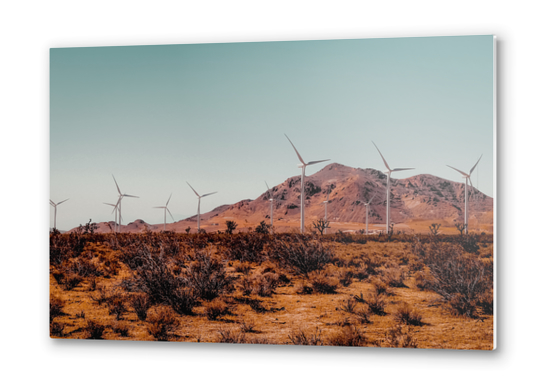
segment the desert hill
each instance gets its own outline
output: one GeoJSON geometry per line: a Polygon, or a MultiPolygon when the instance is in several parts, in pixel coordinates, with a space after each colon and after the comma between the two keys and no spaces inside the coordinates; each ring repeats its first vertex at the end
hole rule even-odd
{"type": "MultiPolygon", "coordinates": [[[[305,177],[305,222],[308,226],[315,220],[324,217],[325,208],[323,203],[329,190],[328,217],[332,228],[345,230],[365,228],[366,201],[375,196],[369,208],[369,222],[372,230],[385,230],[386,198],[386,175],[378,170],[354,168],[335,163],[331,163],[313,175],[305,177]]],[[[453,227],[454,223],[463,221],[464,199],[465,188],[463,183],[446,180],[432,175],[422,174],[403,179],[391,179],[391,221],[398,228],[415,228],[418,222],[427,229],[427,223],[434,222],[442,223],[444,227],[453,227]]],[[[262,219],[269,223],[270,204],[267,192],[252,200],[242,200],[234,204],[221,206],[201,215],[201,226],[208,231],[224,230],[226,220],[237,221],[239,230],[247,230],[255,227],[262,219]]],[[[274,224],[276,230],[283,231],[299,228],[300,206],[300,174],[289,178],[282,183],[272,187],[274,224]]],[[[493,199],[475,189],[469,187],[469,219],[471,231],[476,228],[492,232],[493,220],[493,199]]],[[[154,231],[163,230],[163,224],[149,225],[141,219],[122,227],[123,232],[140,232],[147,228],[154,231]]],[[[190,226],[193,232],[197,226],[197,217],[193,216],[184,220],[166,225],[167,230],[181,232],[190,226]]],[[[103,223],[99,223],[99,231],[109,232],[109,228],[103,223]]]]}

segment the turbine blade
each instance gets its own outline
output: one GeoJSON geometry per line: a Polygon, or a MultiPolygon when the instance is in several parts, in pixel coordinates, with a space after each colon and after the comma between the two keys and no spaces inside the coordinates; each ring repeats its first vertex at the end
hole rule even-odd
{"type": "Polygon", "coordinates": [[[170,217],[171,217],[174,222],[175,220],[170,211],[167,207],[166,209],[170,215],[170,217]]]}
{"type": "Polygon", "coordinates": [[[295,151],[299,159],[303,165],[307,165],[306,164],[302,158],[294,145],[285,133],[285,137],[286,136],[288,140],[291,144],[295,151]]]}
{"type": "Polygon", "coordinates": [[[171,198],[172,194],[171,192],[170,196],[167,201],[166,206],[166,208],[171,198]]]}
{"type": "Polygon", "coordinates": [[[58,205],[70,199],[66,199],[56,204],[57,205],[58,205]]]}
{"type": "Polygon", "coordinates": [[[115,204],[107,203],[104,202],[103,204],[115,207],[116,205],[115,204]]]}
{"type": "Polygon", "coordinates": [[[447,166],[455,170],[460,173],[465,177],[468,177],[468,175],[462,171],[461,171],[458,169],[448,165],[447,166]]]}
{"type": "Polygon", "coordinates": [[[129,194],[125,194],[121,196],[125,197],[140,198],[138,196],[128,195],[129,194]]]}
{"type": "Polygon", "coordinates": [[[215,194],[219,191],[215,191],[215,192],[205,194],[201,196],[202,198],[213,194],[215,194]]]}
{"type": "Polygon", "coordinates": [[[374,142],[372,142],[375,147],[379,153],[386,167],[390,172],[391,170],[388,164],[380,151],[374,142]]]}
{"type": "Polygon", "coordinates": [[[55,206],[57,205],[51,200],[50,201],[50,205],[55,206]]]}
{"type": "Polygon", "coordinates": [[[392,170],[391,171],[391,172],[402,171],[416,169],[414,168],[396,168],[392,170]]]}
{"type": "Polygon", "coordinates": [[[194,189],[188,182],[187,183],[189,186],[198,197],[201,197],[194,189]]]}
{"type": "Polygon", "coordinates": [[[306,164],[307,166],[310,165],[316,164],[321,162],[330,161],[330,159],[325,159],[327,160],[312,161],[306,164]]]}
{"type": "Polygon", "coordinates": [[[116,187],[118,191],[119,195],[120,195],[122,194],[118,185],[118,182],[117,184],[115,177],[114,179],[114,175],[112,175],[116,185],[116,187]]]}
{"type": "Polygon", "coordinates": [[[367,204],[368,205],[371,203],[375,196],[376,196],[377,192],[375,192],[367,204]]]}
{"type": "Polygon", "coordinates": [[[469,173],[470,176],[474,170],[481,159],[483,155],[484,154],[482,154],[476,163],[472,168],[469,173]]]}
{"type": "Polygon", "coordinates": [[[156,207],[151,207],[154,208],[165,209],[168,207],[162,206],[154,206],[156,207]]]}

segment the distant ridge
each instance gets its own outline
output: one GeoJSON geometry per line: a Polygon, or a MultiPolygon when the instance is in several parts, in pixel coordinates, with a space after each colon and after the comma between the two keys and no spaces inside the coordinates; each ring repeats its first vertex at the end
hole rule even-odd
{"type": "MultiPolygon", "coordinates": [[[[369,222],[384,227],[386,206],[386,175],[382,172],[372,169],[353,168],[336,163],[331,163],[313,175],[305,177],[305,214],[307,224],[325,215],[323,202],[326,198],[327,188],[331,188],[328,206],[328,220],[332,222],[365,224],[365,202],[376,193],[369,210],[369,222]]],[[[397,224],[406,224],[418,221],[442,221],[452,225],[463,220],[464,198],[464,183],[447,180],[433,175],[422,174],[403,179],[391,179],[391,222],[397,224]]],[[[212,232],[225,229],[225,220],[235,220],[242,227],[253,227],[263,220],[269,222],[269,204],[267,193],[265,192],[254,200],[246,199],[230,205],[223,205],[201,215],[203,229],[212,232]]],[[[274,223],[276,228],[289,231],[295,222],[299,225],[300,207],[300,175],[296,175],[271,188],[274,199],[274,223]]],[[[470,228],[480,225],[493,228],[493,199],[477,190],[469,188],[469,204],[470,228]]],[[[159,231],[163,229],[163,224],[150,225],[139,219],[122,227],[123,232],[159,231]]],[[[193,234],[196,227],[196,215],[166,226],[169,231],[184,232],[189,225],[193,234]]],[[[109,227],[104,223],[99,223],[98,232],[110,232],[109,227]]]]}

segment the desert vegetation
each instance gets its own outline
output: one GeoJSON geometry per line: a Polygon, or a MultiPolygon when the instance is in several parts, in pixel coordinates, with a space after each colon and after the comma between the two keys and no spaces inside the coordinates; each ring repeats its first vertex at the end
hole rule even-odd
{"type": "Polygon", "coordinates": [[[50,336],[55,338],[142,340],[263,344],[278,344],[421,348],[493,349],[493,238],[489,235],[442,235],[435,226],[429,235],[411,235],[394,233],[390,235],[328,234],[273,233],[268,226],[262,225],[252,232],[234,233],[234,222],[227,233],[196,233],[146,232],[139,234],[103,234],[88,230],[64,234],[54,231],[50,235],[50,336]]]}

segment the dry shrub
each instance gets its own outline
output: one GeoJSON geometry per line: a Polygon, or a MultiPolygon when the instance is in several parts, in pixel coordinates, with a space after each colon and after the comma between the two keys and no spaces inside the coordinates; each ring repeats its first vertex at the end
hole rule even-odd
{"type": "Polygon", "coordinates": [[[355,275],[355,269],[353,268],[340,268],[338,272],[338,276],[339,282],[342,286],[346,287],[350,286],[353,281],[353,279],[355,275]]]}
{"type": "Polygon", "coordinates": [[[239,330],[234,330],[230,328],[226,329],[219,329],[218,331],[218,335],[217,342],[220,343],[234,343],[238,344],[242,343],[246,343],[247,341],[245,333],[239,330]]]}
{"type": "Polygon", "coordinates": [[[91,291],[95,291],[97,287],[97,280],[95,276],[91,276],[87,279],[88,285],[88,290],[91,291]]]}
{"type": "Polygon", "coordinates": [[[471,255],[464,255],[461,247],[453,244],[437,243],[429,243],[420,254],[420,256],[431,271],[434,278],[430,285],[430,289],[441,295],[450,307],[453,314],[458,315],[463,315],[469,317],[477,317],[476,305],[479,298],[492,286],[492,268],[476,257],[471,255]]]}
{"type": "Polygon", "coordinates": [[[365,302],[368,306],[371,312],[377,315],[382,316],[386,314],[385,309],[386,305],[386,301],[384,295],[379,293],[375,290],[372,291],[374,292],[370,292],[365,302]]]}
{"type": "Polygon", "coordinates": [[[367,339],[363,334],[360,329],[354,326],[350,325],[342,328],[327,338],[327,345],[338,346],[365,346],[368,344],[367,339]]]}
{"type": "Polygon", "coordinates": [[[397,267],[390,267],[384,271],[382,278],[385,284],[391,287],[397,287],[395,288],[406,287],[404,281],[406,277],[404,272],[401,268],[397,267]]]}
{"type": "Polygon", "coordinates": [[[64,336],[64,332],[65,324],[56,322],[57,321],[52,321],[50,324],[50,336],[53,337],[62,337],[64,336]]]}
{"type": "Polygon", "coordinates": [[[252,293],[263,297],[267,297],[272,295],[275,291],[278,286],[279,282],[279,276],[275,273],[268,272],[263,274],[256,274],[252,279],[252,293]]]}
{"type": "Polygon", "coordinates": [[[118,322],[114,322],[111,327],[112,331],[118,334],[122,337],[128,337],[129,335],[129,330],[127,326],[127,325],[118,322]]]}
{"type": "Polygon", "coordinates": [[[83,278],[77,274],[73,273],[69,273],[65,275],[63,283],[64,289],[70,291],[77,287],[83,280],[83,278]]]}
{"type": "Polygon", "coordinates": [[[301,295],[312,294],[314,290],[313,289],[310,285],[309,286],[305,280],[304,280],[296,285],[296,293],[301,295]]]}
{"type": "Polygon", "coordinates": [[[257,326],[256,325],[253,321],[249,320],[243,320],[240,324],[240,330],[245,333],[255,333],[257,332],[255,328],[257,326]]]}
{"type": "Polygon", "coordinates": [[[493,313],[494,305],[494,301],[493,290],[491,289],[485,292],[481,295],[480,295],[478,299],[477,304],[480,308],[483,314],[490,315],[494,314],[493,313]]]}
{"type": "Polygon", "coordinates": [[[195,291],[192,287],[187,287],[187,283],[196,286],[201,291],[214,286],[212,281],[207,285],[201,280],[205,274],[205,267],[200,264],[194,265],[191,270],[196,274],[189,279],[185,276],[178,276],[174,273],[173,268],[172,261],[167,259],[163,252],[153,254],[149,250],[144,250],[139,257],[135,278],[123,282],[126,286],[130,286],[132,290],[142,292],[148,295],[152,304],[161,304],[170,305],[173,310],[180,314],[192,314],[194,306],[198,305],[198,297],[195,291]]]}
{"type": "Polygon", "coordinates": [[[145,321],[147,317],[147,313],[151,306],[151,302],[149,299],[148,295],[144,294],[134,294],[131,298],[130,302],[139,320],[145,321]]]}
{"type": "Polygon", "coordinates": [[[225,257],[231,260],[239,260],[245,262],[256,262],[260,263],[265,260],[264,249],[266,243],[268,239],[267,235],[252,233],[244,233],[242,234],[237,234],[227,237],[223,240],[224,252],[225,257]]]}
{"type": "Polygon", "coordinates": [[[63,315],[63,309],[65,304],[63,300],[59,297],[57,296],[51,296],[50,299],[50,323],[52,323],[55,318],[60,316],[63,315]]]}
{"type": "Polygon", "coordinates": [[[248,274],[251,270],[252,269],[249,263],[247,262],[237,262],[237,263],[234,268],[235,272],[244,274],[248,274]]]}
{"type": "Polygon", "coordinates": [[[82,310],[74,316],[77,318],[84,319],[86,318],[86,314],[84,310],[82,310]]]}
{"type": "Polygon", "coordinates": [[[183,282],[185,286],[193,290],[197,296],[205,300],[212,300],[220,295],[222,292],[230,290],[232,281],[231,277],[227,275],[223,263],[216,258],[211,256],[211,252],[197,252],[194,257],[195,259],[187,268],[183,276],[183,282]]]}
{"type": "Polygon", "coordinates": [[[406,303],[401,303],[398,307],[394,313],[394,319],[402,324],[409,325],[418,326],[422,325],[422,317],[421,313],[406,303]]]}
{"type": "Polygon", "coordinates": [[[88,320],[87,322],[87,326],[85,327],[86,337],[88,339],[102,339],[103,333],[105,330],[105,326],[93,320],[88,320]]]}
{"type": "Polygon", "coordinates": [[[225,302],[221,300],[214,300],[206,305],[204,313],[209,320],[216,320],[224,316],[231,314],[231,312],[225,302]]]}
{"type": "Polygon", "coordinates": [[[345,300],[344,300],[339,308],[340,310],[345,312],[348,313],[353,314],[357,305],[357,301],[353,298],[351,297],[345,300]]]}
{"type": "Polygon", "coordinates": [[[387,347],[398,348],[417,348],[418,344],[417,340],[412,336],[408,327],[404,327],[400,325],[397,325],[388,329],[386,333],[383,346],[387,347]]]}
{"type": "Polygon", "coordinates": [[[292,331],[288,336],[291,343],[295,345],[323,345],[323,341],[321,335],[322,331],[317,328],[313,331],[309,331],[303,328],[299,328],[292,331]]]}
{"type": "Polygon", "coordinates": [[[154,338],[159,341],[167,341],[171,339],[174,335],[172,334],[179,328],[179,323],[172,309],[168,307],[162,307],[157,308],[148,315],[147,320],[147,329],[154,338]]]}
{"type": "Polygon", "coordinates": [[[415,284],[418,289],[422,291],[429,290],[434,283],[434,279],[430,273],[423,270],[422,271],[418,271],[414,274],[415,284]]]}
{"type": "Polygon", "coordinates": [[[375,292],[379,295],[387,295],[387,296],[391,295],[391,291],[390,291],[388,286],[385,282],[378,278],[371,278],[371,283],[375,292]]]}
{"type": "Polygon", "coordinates": [[[119,292],[115,292],[107,298],[106,304],[110,315],[115,315],[117,321],[121,319],[123,314],[127,312],[126,304],[125,303],[126,299],[124,295],[119,292]]]}
{"type": "Polygon", "coordinates": [[[363,303],[365,302],[364,298],[363,293],[364,292],[360,291],[359,295],[354,295],[353,298],[359,303],[363,303]]]}
{"type": "Polygon", "coordinates": [[[325,272],[321,271],[316,271],[315,272],[311,272],[308,276],[310,284],[314,291],[318,293],[327,294],[336,294],[339,284],[338,279],[332,276],[325,272]]]}
{"type": "Polygon", "coordinates": [[[333,258],[333,253],[330,249],[325,247],[321,242],[315,241],[303,236],[297,236],[291,241],[284,241],[278,240],[273,243],[269,253],[271,258],[275,260],[282,266],[288,267],[300,274],[307,275],[311,272],[323,269],[326,265],[330,263],[333,258]]]}
{"type": "Polygon", "coordinates": [[[370,324],[371,322],[370,320],[371,310],[367,304],[363,304],[358,307],[357,308],[355,312],[353,313],[356,320],[361,324],[370,324]]]}
{"type": "Polygon", "coordinates": [[[108,295],[107,288],[103,285],[99,285],[95,290],[96,295],[90,295],[91,299],[95,301],[100,305],[104,303],[108,300],[109,296],[108,295]]]}

